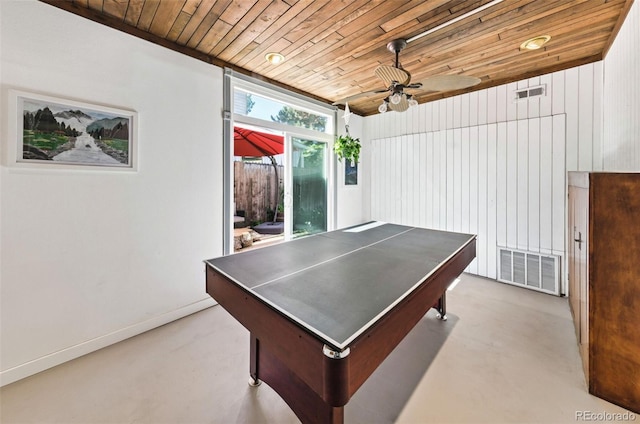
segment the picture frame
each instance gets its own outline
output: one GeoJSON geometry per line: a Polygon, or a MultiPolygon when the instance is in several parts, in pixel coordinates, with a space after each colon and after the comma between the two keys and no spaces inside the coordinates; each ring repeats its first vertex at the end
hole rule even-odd
{"type": "Polygon", "coordinates": [[[9,94],[10,133],[8,151],[9,166],[28,168],[102,170],[137,171],[137,115],[135,111],[29,92],[10,89],[9,94]]]}
{"type": "Polygon", "coordinates": [[[358,185],[358,162],[353,162],[349,160],[345,160],[344,169],[345,173],[344,174],[344,184],[348,186],[351,185],[358,185]]]}

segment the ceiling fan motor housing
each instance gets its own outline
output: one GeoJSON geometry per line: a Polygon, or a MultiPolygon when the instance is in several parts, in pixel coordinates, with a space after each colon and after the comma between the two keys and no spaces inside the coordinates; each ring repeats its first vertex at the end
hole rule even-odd
{"type": "Polygon", "coordinates": [[[407,44],[406,40],[402,39],[397,39],[392,41],[387,44],[387,49],[393,53],[398,53],[403,50],[406,46],[407,44]]]}

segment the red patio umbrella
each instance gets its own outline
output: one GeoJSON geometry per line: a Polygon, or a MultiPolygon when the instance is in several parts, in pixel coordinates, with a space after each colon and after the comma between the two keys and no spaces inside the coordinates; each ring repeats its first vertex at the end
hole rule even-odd
{"type": "Polygon", "coordinates": [[[275,171],[276,183],[276,190],[273,222],[276,222],[277,216],[277,211],[279,196],[279,181],[277,163],[273,156],[284,153],[284,137],[280,135],[270,134],[238,127],[234,127],[234,156],[250,156],[255,157],[268,156],[275,171]]]}
{"type": "Polygon", "coordinates": [[[284,137],[280,135],[270,134],[238,127],[234,127],[234,156],[251,156],[255,157],[266,156],[272,156],[284,153],[284,137]]]}

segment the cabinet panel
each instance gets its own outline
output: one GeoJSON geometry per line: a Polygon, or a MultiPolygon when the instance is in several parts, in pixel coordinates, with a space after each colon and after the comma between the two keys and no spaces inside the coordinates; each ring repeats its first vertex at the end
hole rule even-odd
{"type": "Polygon", "coordinates": [[[640,412],[640,205],[640,174],[618,174],[598,173],[591,175],[590,203],[591,207],[590,220],[591,246],[589,290],[589,336],[592,341],[589,345],[589,371],[594,377],[589,380],[590,391],[595,395],[630,408],[635,406],[635,412],[640,412]]]}

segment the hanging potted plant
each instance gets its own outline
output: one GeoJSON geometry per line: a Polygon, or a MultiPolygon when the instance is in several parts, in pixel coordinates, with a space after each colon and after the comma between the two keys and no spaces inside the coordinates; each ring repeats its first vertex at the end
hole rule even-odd
{"type": "Polygon", "coordinates": [[[334,151],[338,157],[340,161],[344,158],[345,159],[351,161],[351,165],[354,166],[358,162],[361,146],[359,138],[353,138],[348,132],[348,126],[346,135],[341,135],[336,138],[334,145],[334,151]]]}

